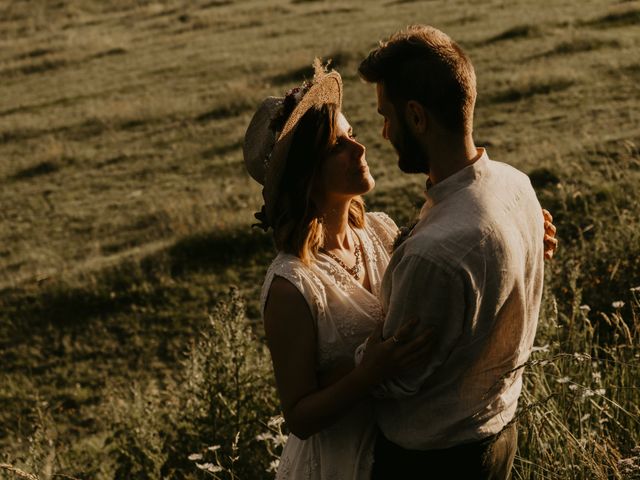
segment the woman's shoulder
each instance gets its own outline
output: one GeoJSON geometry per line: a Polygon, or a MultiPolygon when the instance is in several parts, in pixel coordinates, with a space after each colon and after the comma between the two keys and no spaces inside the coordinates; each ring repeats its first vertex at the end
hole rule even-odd
{"type": "Polygon", "coordinates": [[[294,255],[282,252],[279,252],[270,265],[267,271],[267,278],[276,275],[288,279],[292,276],[298,278],[309,274],[309,267],[298,257],[294,255]]]}
{"type": "Polygon", "coordinates": [[[311,268],[295,255],[280,252],[272,262],[268,269],[262,289],[261,300],[263,310],[267,298],[274,286],[274,281],[279,277],[287,282],[278,281],[275,284],[276,289],[283,290],[284,293],[292,292],[291,287],[295,288],[307,301],[311,305],[317,303],[322,289],[311,268]]]}
{"type": "Polygon", "coordinates": [[[384,212],[377,211],[375,212],[366,212],[366,220],[373,228],[378,229],[382,228],[389,231],[396,233],[398,232],[398,228],[396,224],[392,218],[384,212]]]}
{"type": "Polygon", "coordinates": [[[370,235],[381,242],[386,250],[390,252],[394,242],[399,232],[399,230],[395,222],[384,212],[369,212],[366,214],[367,228],[370,235]]]}

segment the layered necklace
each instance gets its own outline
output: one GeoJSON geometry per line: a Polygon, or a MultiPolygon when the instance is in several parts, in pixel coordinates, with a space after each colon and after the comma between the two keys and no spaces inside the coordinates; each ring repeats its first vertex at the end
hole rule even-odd
{"type": "MultiPolygon", "coordinates": [[[[363,272],[362,251],[362,247],[360,243],[358,243],[355,248],[354,254],[355,258],[355,265],[352,267],[348,267],[340,258],[323,248],[320,248],[321,251],[333,259],[337,263],[348,273],[358,281],[359,281],[363,272]]],[[[352,233],[352,239],[358,237],[352,233]]]]}

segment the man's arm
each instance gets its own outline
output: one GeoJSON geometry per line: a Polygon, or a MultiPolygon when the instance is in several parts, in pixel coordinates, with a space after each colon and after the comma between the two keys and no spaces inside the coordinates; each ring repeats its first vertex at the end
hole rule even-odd
{"type": "Polygon", "coordinates": [[[462,334],[467,306],[465,283],[461,275],[446,268],[431,260],[411,255],[405,258],[394,268],[392,280],[392,290],[383,332],[385,338],[389,337],[407,322],[417,319],[418,327],[414,330],[416,335],[430,328],[433,338],[432,349],[422,363],[395,376],[374,387],[373,394],[378,397],[387,397],[400,398],[416,394],[427,383],[429,378],[446,360],[462,334]]]}

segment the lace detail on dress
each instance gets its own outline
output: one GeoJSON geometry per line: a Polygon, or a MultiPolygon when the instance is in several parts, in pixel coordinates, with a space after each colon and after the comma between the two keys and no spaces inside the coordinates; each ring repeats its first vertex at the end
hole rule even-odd
{"type": "Polygon", "coordinates": [[[339,286],[345,293],[352,293],[355,288],[357,288],[352,277],[346,272],[344,268],[337,264],[333,259],[329,260],[330,257],[326,256],[329,261],[327,263],[327,272],[334,278],[335,284],[339,286]]]}
{"type": "Polygon", "coordinates": [[[367,215],[368,225],[372,230],[371,240],[378,242],[389,253],[391,253],[394,241],[399,233],[399,230],[395,222],[384,212],[369,212],[367,215]]]}
{"type": "MultiPolygon", "coordinates": [[[[389,250],[397,230],[392,220],[383,214],[368,214],[365,229],[357,229],[356,233],[361,242],[371,288],[369,292],[327,255],[318,254],[311,265],[305,265],[295,256],[280,253],[269,268],[263,288],[261,303],[263,312],[273,275],[278,275],[287,279],[299,289],[308,303],[316,322],[317,333],[316,356],[318,370],[323,371],[345,360],[352,361],[356,348],[362,344],[377,324],[383,320],[383,312],[378,297],[383,274],[389,260],[389,250]]],[[[282,454],[276,478],[284,480],[336,480],[370,477],[375,430],[373,426],[373,406],[367,400],[347,414],[332,426],[313,435],[304,441],[290,434],[282,454]]]]}
{"type": "Polygon", "coordinates": [[[282,253],[280,252],[269,267],[262,289],[260,307],[263,315],[270,287],[275,275],[281,276],[291,282],[300,292],[307,302],[316,325],[320,322],[324,322],[326,301],[324,286],[320,280],[316,278],[312,271],[295,256],[282,253]]]}

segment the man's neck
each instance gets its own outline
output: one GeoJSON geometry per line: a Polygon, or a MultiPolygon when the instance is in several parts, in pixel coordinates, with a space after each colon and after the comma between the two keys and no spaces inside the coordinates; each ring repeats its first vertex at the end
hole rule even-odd
{"type": "Polygon", "coordinates": [[[430,168],[429,175],[432,184],[436,184],[472,164],[481,157],[482,152],[476,146],[470,133],[462,138],[449,135],[445,135],[441,136],[439,141],[433,142],[428,146],[429,164],[430,168]]]}

